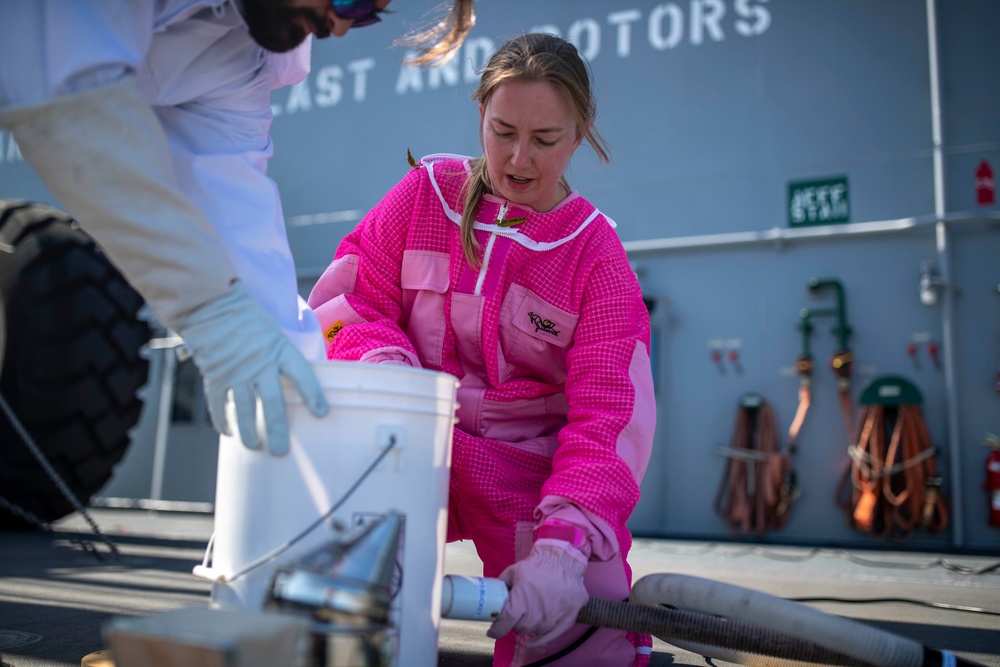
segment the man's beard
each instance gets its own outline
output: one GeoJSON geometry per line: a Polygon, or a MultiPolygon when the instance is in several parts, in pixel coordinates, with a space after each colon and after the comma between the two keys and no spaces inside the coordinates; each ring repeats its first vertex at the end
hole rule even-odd
{"type": "Polygon", "coordinates": [[[286,52],[301,44],[307,34],[300,24],[299,17],[304,17],[313,27],[314,34],[321,39],[330,36],[330,29],[324,17],[314,10],[306,8],[292,8],[287,6],[288,0],[243,0],[243,15],[251,36],[264,49],[274,52],[286,52]]]}

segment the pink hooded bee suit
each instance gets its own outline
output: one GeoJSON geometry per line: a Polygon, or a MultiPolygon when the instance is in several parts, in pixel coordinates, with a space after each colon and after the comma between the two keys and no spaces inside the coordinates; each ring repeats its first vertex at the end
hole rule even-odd
{"type": "MultiPolygon", "coordinates": [[[[476,218],[475,235],[482,249],[482,267],[473,269],[464,257],[459,230],[468,158],[440,154],[423,159],[345,238],[308,299],[329,339],[328,356],[333,359],[406,364],[448,373],[460,378],[450,489],[449,541],[472,539],[484,564],[484,576],[495,577],[531,550],[533,529],[544,520],[559,519],[583,528],[592,551],[584,583],[592,597],[627,599],[632,575],[625,560],[632,541],[626,522],[640,497],[639,485],[649,461],[655,423],[655,407],[649,352],[651,327],[640,289],[611,221],[575,191],[549,212],[539,213],[486,194],[476,218]]],[[[649,660],[650,637],[601,628],[578,649],[550,665],[643,665],[649,660]]],[[[529,652],[512,633],[497,642],[494,665],[526,664],[569,645],[589,628],[578,626],[541,651],[529,652]]]]}

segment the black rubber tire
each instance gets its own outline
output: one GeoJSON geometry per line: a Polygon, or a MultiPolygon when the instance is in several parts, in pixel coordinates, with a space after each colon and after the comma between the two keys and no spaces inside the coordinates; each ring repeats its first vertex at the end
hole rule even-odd
{"type": "MultiPolygon", "coordinates": [[[[143,400],[136,394],[148,380],[148,360],[140,353],[151,337],[150,324],[138,316],[144,301],[74,220],[59,210],[36,203],[0,200],[0,306],[7,326],[0,336],[6,347],[0,376],[0,391],[45,456],[83,505],[108,482],[116,464],[122,459],[130,443],[130,431],[140,418],[143,400]]],[[[61,493],[4,414],[0,413],[0,496],[50,523],[74,511],[73,504],[61,493]]],[[[0,507],[0,530],[31,528],[32,524],[0,507]]]]}

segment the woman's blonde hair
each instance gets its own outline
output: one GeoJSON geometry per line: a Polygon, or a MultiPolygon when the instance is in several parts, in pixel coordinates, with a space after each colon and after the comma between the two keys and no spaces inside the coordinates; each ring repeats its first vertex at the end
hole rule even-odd
{"type": "Polygon", "coordinates": [[[407,65],[434,66],[442,64],[451,58],[460,47],[468,33],[475,24],[476,17],[473,0],[456,0],[448,14],[434,25],[426,29],[414,32],[396,40],[396,44],[413,48],[417,52],[414,57],[403,62],[407,65]]]}
{"type": "MultiPolygon", "coordinates": [[[[480,73],[480,83],[470,97],[485,108],[493,93],[502,84],[513,80],[544,81],[551,83],[563,94],[574,116],[577,126],[603,163],[610,162],[609,148],[594,126],[596,104],[591,88],[591,80],[589,67],[572,44],[554,35],[542,33],[529,33],[513,38],[500,47],[490,58],[480,73]]],[[[461,242],[466,259],[474,268],[479,266],[478,252],[479,246],[473,234],[474,216],[484,194],[493,192],[485,158],[480,157],[471,161],[471,175],[466,184],[461,225],[461,242]]],[[[479,135],[482,141],[482,118],[479,135]]],[[[561,182],[570,189],[564,177],[561,182]]]]}

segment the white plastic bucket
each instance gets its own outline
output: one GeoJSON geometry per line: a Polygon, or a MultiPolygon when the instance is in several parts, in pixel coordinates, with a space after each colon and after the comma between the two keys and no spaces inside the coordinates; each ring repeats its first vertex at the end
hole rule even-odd
{"type": "Polygon", "coordinates": [[[296,537],[330,510],[367,470],[392,439],[396,445],[330,519],[346,526],[355,524],[360,517],[394,510],[404,514],[402,589],[393,605],[393,632],[398,631],[395,664],[436,665],[453,425],[455,421],[457,379],[447,374],[400,366],[344,362],[315,362],[314,368],[332,409],[321,420],[312,416],[295,391],[286,391],[291,440],[290,454],[278,459],[261,450],[249,450],[236,438],[222,437],[220,442],[211,566],[196,568],[196,573],[215,579],[211,603],[219,608],[262,608],[277,565],[290,562],[329,541],[334,533],[324,523],[270,561],[243,574],[236,574],[296,537]]]}

